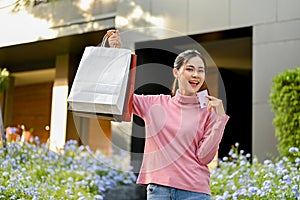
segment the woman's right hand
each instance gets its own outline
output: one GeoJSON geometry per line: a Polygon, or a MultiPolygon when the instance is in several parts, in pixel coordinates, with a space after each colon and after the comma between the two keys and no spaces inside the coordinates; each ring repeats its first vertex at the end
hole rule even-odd
{"type": "Polygon", "coordinates": [[[120,32],[117,30],[108,30],[107,32],[108,38],[108,42],[110,47],[119,48],[121,47],[122,43],[121,44],[120,32]]]}

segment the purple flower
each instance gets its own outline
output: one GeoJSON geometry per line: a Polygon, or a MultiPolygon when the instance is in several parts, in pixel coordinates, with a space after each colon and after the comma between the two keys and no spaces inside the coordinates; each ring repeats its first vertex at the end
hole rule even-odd
{"type": "Polygon", "coordinates": [[[1,192],[6,190],[7,189],[3,186],[0,186],[0,193],[3,193],[1,192]]]}
{"type": "Polygon", "coordinates": [[[234,192],[232,195],[233,199],[236,200],[238,199],[239,195],[237,192],[234,192]]]}
{"type": "Polygon", "coordinates": [[[9,175],[9,173],[5,171],[5,172],[2,173],[3,178],[4,177],[8,177],[9,175]]]}
{"type": "Polygon", "coordinates": [[[246,181],[242,178],[240,178],[238,182],[240,185],[243,185],[245,182],[246,181]]]}
{"type": "Polygon", "coordinates": [[[270,160],[264,160],[264,165],[268,165],[272,163],[272,161],[270,160]]]}
{"type": "Polygon", "coordinates": [[[268,189],[270,189],[271,185],[271,181],[269,180],[267,180],[263,182],[263,188],[268,189]]]}
{"type": "Polygon", "coordinates": [[[99,195],[95,195],[94,198],[96,200],[103,200],[103,196],[99,195]]]}
{"type": "Polygon", "coordinates": [[[262,197],[266,196],[266,192],[263,190],[258,190],[257,193],[258,196],[262,197]]]}
{"type": "Polygon", "coordinates": [[[299,149],[296,147],[291,147],[289,150],[290,153],[295,153],[299,152],[299,149]]]}
{"type": "Polygon", "coordinates": [[[237,154],[235,153],[234,153],[230,156],[233,156],[231,157],[235,159],[238,158],[237,154]]]}
{"type": "Polygon", "coordinates": [[[285,175],[283,178],[284,182],[288,185],[292,184],[292,181],[289,175],[285,175]]]}
{"type": "Polygon", "coordinates": [[[219,174],[217,177],[218,180],[222,180],[223,178],[223,174],[219,174]]]}
{"type": "Polygon", "coordinates": [[[259,188],[252,186],[251,187],[250,186],[248,190],[251,195],[257,194],[255,193],[259,190],[257,189],[259,188]]]}
{"type": "Polygon", "coordinates": [[[221,196],[218,196],[217,195],[216,200],[225,200],[225,198],[221,196]]]}
{"type": "Polygon", "coordinates": [[[69,189],[65,191],[65,194],[68,195],[73,195],[73,191],[70,189],[69,189]]]}
{"type": "Polygon", "coordinates": [[[298,198],[299,196],[300,191],[299,190],[299,186],[298,185],[294,185],[292,188],[292,193],[294,194],[295,198],[298,198]]]}
{"type": "Polygon", "coordinates": [[[281,160],[277,163],[276,164],[277,168],[282,169],[284,168],[284,162],[285,161],[281,160]]]}

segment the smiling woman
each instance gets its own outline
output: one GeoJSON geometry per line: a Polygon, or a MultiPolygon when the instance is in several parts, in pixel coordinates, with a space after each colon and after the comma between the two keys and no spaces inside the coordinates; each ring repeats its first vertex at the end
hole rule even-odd
{"type": "Polygon", "coordinates": [[[188,50],[184,52],[183,52],[176,57],[178,58],[175,59],[173,72],[175,77],[174,83],[173,84],[172,93],[173,97],[175,94],[176,84],[179,79],[179,84],[184,91],[181,91],[182,93],[187,92],[193,94],[191,95],[195,95],[197,91],[199,91],[204,82],[205,78],[205,61],[201,54],[198,51],[194,50],[188,50]],[[181,76],[185,77],[182,80],[181,76]],[[188,80],[189,84],[186,82],[188,80]]]}
{"type": "MultiPolygon", "coordinates": [[[[184,62],[187,62],[183,64],[183,66],[178,69],[176,61],[175,62],[174,66],[175,66],[173,71],[174,75],[179,82],[179,90],[182,94],[190,96],[191,95],[195,95],[200,89],[205,79],[205,75],[204,71],[205,65],[203,59],[198,55],[202,55],[201,54],[194,50],[193,54],[195,54],[195,56],[184,62]]],[[[182,54],[186,53],[190,53],[191,52],[187,51],[182,54]]],[[[183,56],[184,58],[184,55],[180,55],[178,56],[183,56]]]]}
{"type": "MultiPolygon", "coordinates": [[[[133,102],[133,113],[143,119],[145,123],[146,132],[146,136],[143,160],[137,183],[143,185],[147,185],[147,198],[152,200],[177,199],[210,199],[210,175],[208,165],[213,159],[217,151],[222,138],[225,126],[229,118],[225,113],[222,101],[212,96],[207,95],[204,97],[210,101],[206,107],[201,107],[198,96],[198,92],[205,83],[205,61],[201,54],[196,50],[187,50],[177,55],[174,63],[173,74],[175,78],[173,86],[173,98],[169,95],[134,95],[133,102]],[[175,93],[176,84],[178,81],[178,88],[175,93]]],[[[111,47],[121,44],[120,35],[118,31],[114,30],[110,30],[111,35],[108,39],[111,47]]]]}

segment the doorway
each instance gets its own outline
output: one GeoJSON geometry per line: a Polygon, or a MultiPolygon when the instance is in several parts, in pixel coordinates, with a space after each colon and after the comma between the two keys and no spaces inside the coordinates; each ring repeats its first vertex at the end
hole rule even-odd
{"type": "MultiPolygon", "coordinates": [[[[189,48],[191,39],[201,45],[209,55],[217,67],[218,78],[217,83],[216,95],[223,100],[227,113],[230,117],[221,142],[219,150],[219,159],[228,155],[232,145],[239,143],[239,149],[245,150],[245,153],[252,153],[252,58],[252,27],[245,27],[247,28],[236,29],[211,33],[199,34],[188,36],[188,40],[182,37],[136,43],[135,49],[138,56],[135,93],[140,94],[170,94],[171,89],[174,78],[171,72],[174,60],[179,53],[189,48]],[[158,69],[166,69],[164,70],[156,70],[158,69]]],[[[132,131],[131,150],[132,154],[131,159],[132,164],[136,171],[140,167],[144,145],[145,132],[143,121],[135,115],[133,119],[132,131]]]]}

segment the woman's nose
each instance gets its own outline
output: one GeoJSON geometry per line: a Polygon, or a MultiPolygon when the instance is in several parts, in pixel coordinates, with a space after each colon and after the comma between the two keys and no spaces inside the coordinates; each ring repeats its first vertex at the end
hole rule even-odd
{"type": "Polygon", "coordinates": [[[199,73],[196,69],[192,75],[194,77],[199,77],[200,75],[200,71],[199,73]]]}

